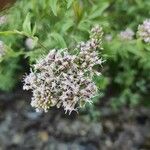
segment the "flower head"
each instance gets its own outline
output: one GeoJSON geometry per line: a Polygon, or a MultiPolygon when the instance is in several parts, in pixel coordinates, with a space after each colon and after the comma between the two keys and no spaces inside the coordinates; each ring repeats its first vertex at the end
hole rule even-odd
{"type": "Polygon", "coordinates": [[[121,31],[119,35],[119,36],[121,39],[122,40],[132,40],[134,35],[133,29],[132,31],[130,28],[128,28],[124,31],[121,31]]]}
{"type": "Polygon", "coordinates": [[[138,32],[137,33],[139,37],[147,43],[150,43],[150,19],[146,19],[143,23],[144,24],[139,25],[138,28],[138,32]]]}
{"type": "Polygon", "coordinates": [[[80,43],[77,48],[80,52],[76,55],[70,55],[67,49],[62,49],[58,50],[54,49],[49,52],[47,56],[46,56],[40,60],[33,66],[33,70],[30,74],[25,77],[24,82],[24,89],[27,90],[31,89],[33,93],[32,102],[31,100],[31,105],[36,108],[37,111],[41,110],[47,112],[50,107],[54,106],[58,107],[63,107],[65,111],[70,113],[73,111],[77,111],[77,108],[81,106],[80,104],[90,103],[92,102],[91,98],[96,94],[97,88],[95,84],[92,80],[93,75],[97,72],[94,68],[95,65],[101,65],[102,61],[98,56],[96,49],[98,48],[101,41],[98,37],[101,31],[98,28],[92,32],[91,37],[92,37],[89,41],[80,43]]]}

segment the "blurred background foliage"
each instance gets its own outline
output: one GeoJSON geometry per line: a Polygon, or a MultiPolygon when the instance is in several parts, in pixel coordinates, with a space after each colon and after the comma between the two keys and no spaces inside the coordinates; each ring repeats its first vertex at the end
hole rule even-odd
{"type": "Polygon", "coordinates": [[[84,41],[88,39],[90,29],[93,25],[98,24],[102,26],[104,31],[103,45],[103,49],[101,52],[105,61],[102,70],[102,76],[95,78],[95,81],[100,89],[100,100],[95,99],[95,104],[87,107],[87,110],[91,112],[92,117],[99,115],[100,106],[103,105],[110,106],[116,110],[124,106],[127,107],[131,107],[139,105],[143,105],[147,106],[150,105],[149,97],[150,98],[149,92],[150,90],[150,44],[146,44],[135,36],[133,40],[125,41],[120,40],[117,35],[123,30],[130,28],[135,32],[137,32],[137,27],[146,19],[150,17],[150,4],[149,0],[86,0],[32,0],[28,1],[24,0],[20,0],[15,3],[11,9],[1,12],[1,16],[6,16],[7,19],[5,23],[0,25],[0,40],[5,43],[7,51],[6,56],[1,59],[0,68],[0,89],[4,91],[9,91],[15,89],[19,86],[22,79],[23,74],[29,70],[29,66],[35,62],[39,58],[53,48],[63,48],[67,47],[71,51],[75,44],[81,41],[84,41]],[[33,41],[35,46],[31,50],[25,41],[30,37],[33,41]],[[108,40],[104,39],[108,34],[112,39],[108,40]],[[20,30],[20,34],[16,32],[20,30]]]}

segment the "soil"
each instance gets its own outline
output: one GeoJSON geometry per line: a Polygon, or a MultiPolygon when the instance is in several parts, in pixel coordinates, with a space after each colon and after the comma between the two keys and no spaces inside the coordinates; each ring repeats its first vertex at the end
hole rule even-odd
{"type": "Polygon", "coordinates": [[[101,110],[101,118],[97,121],[92,121],[88,119],[83,115],[74,113],[69,116],[64,114],[63,110],[57,109],[52,109],[47,113],[36,113],[30,105],[30,94],[19,91],[15,93],[1,93],[0,96],[0,150],[150,150],[150,109],[141,107],[140,108],[130,109],[125,108],[119,112],[115,113],[110,108],[104,107],[100,108],[101,110]]]}

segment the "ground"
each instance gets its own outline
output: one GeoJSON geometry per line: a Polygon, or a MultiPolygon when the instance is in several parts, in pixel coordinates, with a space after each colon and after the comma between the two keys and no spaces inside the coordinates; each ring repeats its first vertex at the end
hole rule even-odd
{"type": "Polygon", "coordinates": [[[101,108],[101,119],[98,121],[91,121],[87,119],[83,116],[75,113],[69,116],[64,114],[62,110],[53,109],[49,112],[45,114],[37,113],[31,108],[30,103],[30,94],[25,93],[21,92],[16,92],[12,93],[1,93],[0,96],[0,150],[121,150],[150,150],[150,109],[141,107],[139,108],[129,109],[125,108],[121,111],[116,113],[109,108],[105,107],[101,108]]]}

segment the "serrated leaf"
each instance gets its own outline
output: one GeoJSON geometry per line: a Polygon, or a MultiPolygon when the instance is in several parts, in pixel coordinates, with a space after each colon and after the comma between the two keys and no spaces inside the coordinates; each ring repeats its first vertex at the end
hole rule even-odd
{"type": "Polygon", "coordinates": [[[74,23],[72,23],[74,22],[70,20],[64,23],[63,24],[61,31],[64,33],[65,32],[70,28],[72,27],[74,23]]]}
{"type": "Polygon", "coordinates": [[[77,22],[81,22],[80,21],[83,15],[83,6],[78,2],[74,2],[73,8],[76,19],[77,22]]]}
{"type": "Polygon", "coordinates": [[[50,0],[50,5],[51,9],[55,16],[57,16],[57,1],[59,0],[50,0]]]}
{"type": "Polygon", "coordinates": [[[67,5],[67,9],[70,8],[74,0],[68,0],[67,5]]]}
{"type": "Polygon", "coordinates": [[[54,41],[55,39],[62,48],[66,48],[67,47],[66,43],[64,39],[60,34],[56,33],[51,33],[51,35],[50,35],[53,39],[54,37],[54,41]]]}
{"type": "Polygon", "coordinates": [[[102,3],[99,7],[97,6],[95,6],[93,10],[91,16],[90,14],[89,19],[94,19],[100,16],[100,14],[101,16],[104,11],[109,5],[109,3],[107,2],[102,3]]]}
{"type": "Polygon", "coordinates": [[[37,26],[35,22],[32,32],[32,36],[34,36],[36,32],[37,26]]]}
{"type": "Polygon", "coordinates": [[[28,13],[23,23],[23,31],[28,34],[30,35],[32,33],[31,28],[31,22],[30,21],[31,17],[30,13],[28,13]]]}
{"type": "Polygon", "coordinates": [[[85,21],[87,20],[82,20],[78,25],[78,29],[82,31],[88,32],[89,30],[89,28],[92,23],[93,22],[88,21],[90,20],[85,21]]]}

